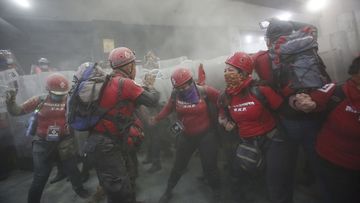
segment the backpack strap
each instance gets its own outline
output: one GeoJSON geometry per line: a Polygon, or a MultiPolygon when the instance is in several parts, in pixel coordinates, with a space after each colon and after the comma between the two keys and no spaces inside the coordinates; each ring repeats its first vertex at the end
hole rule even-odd
{"type": "Polygon", "coordinates": [[[270,111],[273,110],[270,107],[270,105],[268,101],[261,91],[260,90],[258,86],[256,85],[252,85],[250,88],[250,92],[259,100],[262,105],[270,111]]]}
{"type": "Polygon", "coordinates": [[[327,112],[330,112],[338,106],[346,97],[346,96],[343,90],[342,85],[337,85],[339,86],[335,86],[335,89],[333,95],[331,96],[329,101],[327,105],[327,112]]]}
{"type": "Polygon", "coordinates": [[[39,112],[44,104],[47,97],[47,95],[41,95],[43,96],[39,96],[40,103],[38,104],[34,111],[35,112],[37,112],[35,113],[39,112]]]}

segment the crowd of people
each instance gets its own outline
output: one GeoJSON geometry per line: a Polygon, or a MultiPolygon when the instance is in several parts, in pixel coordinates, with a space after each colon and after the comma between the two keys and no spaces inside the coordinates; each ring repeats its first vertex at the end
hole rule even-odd
{"type": "MultiPolygon", "coordinates": [[[[307,66],[312,66],[312,57],[317,50],[317,30],[314,26],[302,23],[272,19],[266,32],[267,51],[261,51],[255,54],[236,52],[225,61],[224,67],[225,90],[218,90],[202,82],[198,84],[188,66],[175,69],[170,78],[173,90],[165,104],[159,104],[160,92],[154,88],[155,78],[150,74],[145,74],[142,87],[135,82],[136,70],[135,53],[127,47],[119,47],[111,51],[108,58],[112,70],[101,88],[97,106],[102,112],[101,117],[89,130],[89,135],[81,147],[91,166],[95,167],[100,185],[110,203],[136,203],[136,199],[137,157],[138,148],[144,136],[148,143],[145,163],[151,163],[148,176],[161,169],[160,150],[171,151],[160,144],[170,132],[162,130],[168,116],[175,112],[175,118],[173,123],[166,122],[165,127],[177,134],[175,158],[165,191],[159,199],[160,203],[171,202],[172,192],[186,170],[191,156],[198,150],[205,179],[212,192],[213,202],[223,202],[220,170],[218,166],[218,153],[220,148],[227,148],[226,159],[230,175],[244,174],[252,177],[264,175],[269,202],[278,203],[292,203],[294,198],[295,172],[300,145],[304,151],[309,173],[319,185],[320,202],[329,203],[360,203],[360,196],[357,192],[360,188],[360,56],[355,57],[348,71],[350,78],[343,84],[333,83],[325,72],[321,73],[323,83],[312,86],[305,86],[309,81],[293,79],[297,72],[283,72],[287,65],[283,61],[295,60],[308,62],[307,66]],[[288,44],[285,37],[295,33],[300,37],[288,44]],[[232,137],[231,146],[221,146],[221,142],[232,137]],[[294,44],[311,39],[305,43],[299,43],[294,53],[294,44]],[[255,71],[259,79],[253,77],[255,71]]],[[[78,168],[78,150],[74,140],[74,130],[66,117],[66,110],[71,108],[68,97],[71,84],[62,74],[56,72],[49,75],[45,82],[48,95],[32,97],[19,106],[16,102],[16,90],[8,90],[6,100],[8,112],[13,116],[17,116],[32,113],[37,123],[33,133],[32,152],[34,168],[33,180],[28,195],[28,203],[39,203],[54,162],[58,163],[59,178],[68,177],[76,194],[85,199],[90,194],[82,185],[81,173],[78,168]]],[[[41,58],[34,72],[51,71],[47,59],[41,58]]],[[[94,67],[101,69],[97,63],[87,63],[85,68],[94,67]]],[[[321,58],[317,58],[318,64],[323,65],[321,58]]],[[[1,61],[1,66],[11,64],[1,61]]]]}

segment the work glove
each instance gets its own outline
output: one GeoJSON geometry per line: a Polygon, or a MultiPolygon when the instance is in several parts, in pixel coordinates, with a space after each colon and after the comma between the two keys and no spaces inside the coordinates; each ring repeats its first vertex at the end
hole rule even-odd
{"type": "Polygon", "coordinates": [[[17,94],[16,90],[8,90],[5,92],[6,96],[6,104],[14,104],[16,100],[16,94],[17,94]]]}

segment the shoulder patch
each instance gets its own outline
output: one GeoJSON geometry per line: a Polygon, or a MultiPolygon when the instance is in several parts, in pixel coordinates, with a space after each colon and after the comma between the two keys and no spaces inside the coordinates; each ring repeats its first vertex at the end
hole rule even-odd
{"type": "Polygon", "coordinates": [[[326,93],[330,91],[328,90],[330,90],[336,85],[333,83],[328,83],[330,84],[326,84],[322,87],[316,90],[326,93]]]}
{"type": "Polygon", "coordinates": [[[134,80],[132,80],[133,83],[138,86],[141,87],[141,85],[134,80]]]}

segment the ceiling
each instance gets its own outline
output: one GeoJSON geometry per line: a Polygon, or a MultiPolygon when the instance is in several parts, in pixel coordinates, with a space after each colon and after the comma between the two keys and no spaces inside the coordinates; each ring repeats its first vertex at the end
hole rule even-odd
{"type": "Polygon", "coordinates": [[[234,1],[238,1],[256,5],[272,8],[283,10],[283,9],[286,10],[294,11],[298,10],[303,7],[305,0],[231,0],[234,1]]]}

